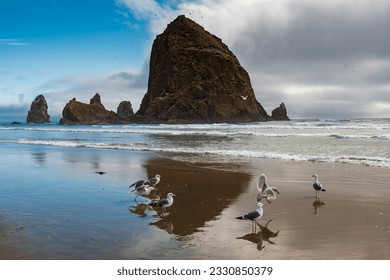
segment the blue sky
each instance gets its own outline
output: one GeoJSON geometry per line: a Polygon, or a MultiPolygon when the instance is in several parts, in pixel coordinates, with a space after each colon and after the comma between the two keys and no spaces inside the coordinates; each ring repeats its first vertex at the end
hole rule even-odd
{"type": "Polygon", "coordinates": [[[390,22],[390,2],[385,0],[343,0],[314,1],[310,0],[171,0],[165,1],[143,0],[12,0],[0,0],[0,121],[24,121],[31,102],[39,94],[43,94],[48,102],[50,115],[58,117],[66,103],[74,97],[85,103],[98,91],[102,97],[102,102],[107,108],[115,111],[120,101],[129,99],[136,111],[147,89],[148,65],[151,45],[156,35],[162,32],[168,23],[181,14],[186,15],[223,40],[236,55],[249,74],[257,97],[269,113],[283,101],[286,105],[291,118],[390,117],[390,22]]]}
{"type": "MultiPolygon", "coordinates": [[[[0,1],[0,118],[8,120],[21,117],[16,115],[19,107],[24,120],[26,114],[25,110],[36,96],[41,93],[52,96],[57,91],[59,96],[65,91],[71,91],[75,81],[92,79],[96,77],[119,73],[123,71],[133,71],[138,72],[144,66],[147,48],[149,44],[149,34],[142,21],[133,21],[133,27],[129,21],[129,13],[114,1],[108,0],[79,1],[75,0],[65,1],[35,0],[37,1],[22,0],[6,1],[0,1]]],[[[81,95],[80,100],[85,96],[92,96],[99,88],[91,89],[87,87],[86,90],[93,90],[81,95]]],[[[63,107],[69,98],[64,99],[60,97],[61,103],[57,107],[63,107]]],[[[79,89],[75,89],[74,95],[78,98],[77,94],[79,89]]],[[[59,113],[57,108],[57,112],[51,112],[55,115],[59,113]]]]}

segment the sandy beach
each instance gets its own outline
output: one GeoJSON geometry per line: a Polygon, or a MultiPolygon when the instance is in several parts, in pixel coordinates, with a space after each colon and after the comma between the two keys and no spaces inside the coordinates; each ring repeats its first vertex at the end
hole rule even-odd
{"type": "Polygon", "coordinates": [[[70,148],[47,148],[23,146],[12,148],[0,145],[2,153],[1,161],[2,195],[0,199],[0,259],[227,259],[390,259],[390,206],[389,171],[385,168],[337,164],[233,158],[211,158],[186,155],[174,156],[145,152],[111,151],[86,149],[77,151],[70,148]],[[148,198],[137,197],[138,205],[134,200],[134,196],[127,193],[131,182],[160,173],[162,178],[157,191],[151,195],[165,197],[168,192],[176,193],[176,197],[166,216],[161,216],[161,209],[154,209],[147,206],[148,198]],[[234,219],[239,216],[255,209],[256,186],[257,178],[262,172],[267,175],[269,185],[277,187],[281,193],[271,205],[264,201],[264,214],[255,233],[251,233],[251,222],[234,219]],[[311,178],[312,173],[317,173],[327,192],[321,193],[320,201],[316,201],[311,178]],[[97,171],[104,171],[105,175],[98,175],[97,171]]]}

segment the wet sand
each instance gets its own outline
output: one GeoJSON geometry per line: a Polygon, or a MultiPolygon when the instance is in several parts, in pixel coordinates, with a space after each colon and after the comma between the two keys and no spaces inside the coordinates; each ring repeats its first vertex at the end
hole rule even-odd
{"type": "Polygon", "coordinates": [[[131,152],[82,149],[35,147],[25,146],[12,148],[0,144],[2,169],[0,175],[2,179],[0,205],[0,259],[222,259],[390,259],[390,174],[389,169],[350,165],[235,158],[199,158],[189,155],[175,156],[141,152],[131,152]],[[164,198],[169,191],[176,194],[173,206],[168,209],[168,216],[161,215],[161,209],[154,209],[143,203],[149,199],[139,197],[136,204],[132,195],[127,194],[130,183],[159,173],[162,177],[158,190],[151,198],[158,194],[164,198]],[[270,185],[278,188],[281,193],[271,205],[264,201],[264,215],[259,224],[260,230],[251,233],[251,222],[238,220],[234,218],[255,209],[256,181],[261,172],[266,174],[270,185]],[[311,186],[313,173],[318,174],[321,182],[328,191],[320,194],[320,201],[315,200],[314,191],[311,186]],[[95,174],[99,171],[105,171],[104,175],[95,174]]]}

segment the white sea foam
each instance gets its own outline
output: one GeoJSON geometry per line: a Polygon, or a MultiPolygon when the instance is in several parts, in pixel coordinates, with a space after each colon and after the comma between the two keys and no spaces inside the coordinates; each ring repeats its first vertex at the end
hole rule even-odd
{"type": "Polygon", "coordinates": [[[346,155],[329,156],[327,155],[316,155],[294,154],[275,152],[270,152],[256,151],[243,149],[239,150],[225,149],[207,149],[196,147],[179,147],[167,146],[169,147],[158,146],[154,144],[150,145],[146,143],[131,143],[127,144],[123,143],[106,143],[81,141],[68,139],[69,140],[44,140],[24,139],[12,140],[0,139],[0,143],[9,143],[33,145],[39,145],[60,147],[75,148],[106,149],[137,151],[146,151],[167,153],[182,154],[213,155],[230,157],[253,158],[294,161],[305,161],[318,162],[343,163],[382,167],[390,167],[390,159],[383,157],[362,157],[346,155]]]}
{"type": "Polygon", "coordinates": [[[387,145],[390,138],[390,119],[384,120],[308,120],[285,122],[276,122],[233,124],[188,124],[170,125],[166,124],[142,125],[103,125],[81,126],[39,125],[0,125],[0,143],[6,143],[77,148],[108,149],[178,153],[203,154],[231,157],[262,158],[281,160],[339,162],[351,164],[359,164],[389,167],[390,150],[387,145]]]}

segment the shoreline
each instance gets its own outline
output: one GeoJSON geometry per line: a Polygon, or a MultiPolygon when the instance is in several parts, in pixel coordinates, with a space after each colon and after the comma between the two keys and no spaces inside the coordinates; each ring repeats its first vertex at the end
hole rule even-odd
{"type": "MultiPolygon", "coordinates": [[[[390,207],[388,203],[390,196],[390,189],[387,183],[390,179],[387,168],[322,162],[301,162],[278,160],[254,159],[250,161],[246,159],[234,164],[238,167],[235,172],[245,172],[251,177],[246,189],[229,209],[225,209],[223,216],[228,218],[223,218],[219,221],[211,222],[211,227],[220,228],[221,233],[228,228],[233,218],[255,208],[256,186],[258,177],[262,172],[267,175],[269,185],[278,188],[281,193],[271,206],[263,200],[264,217],[259,222],[268,234],[278,233],[276,238],[259,240],[259,234],[250,236],[250,221],[242,225],[247,228],[247,234],[240,237],[249,238],[252,243],[257,243],[255,247],[250,243],[237,245],[237,249],[231,251],[232,255],[236,254],[236,258],[245,259],[248,251],[255,253],[255,249],[262,246],[266,249],[258,251],[257,258],[266,259],[369,259],[390,259],[389,247],[386,240],[390,237],[390,207]],[[327,191],[320,194],[320,200],[316,201],[311,177],[314,173],[319,174],[321,182],[327,191]],[[292,247],[296,250],[287,250],[292,247]]],[[[229,162],[212,161],[210,168],[225,171],[231,166],[229,162]]],[[[207,161],[193,164],[205,167],[211,163],[207,161]]],[[[214,241],[210,241],[209,246],[213,246],[214,241]]],[[[223,258],[231,259],[230,255],[223,258]]],[[[218,258],[211,255],[211,259],[218,258]]]]}
{"type": "MultiPolygon", "coordinates": [[[[390,246],[387,241],[390,236],[390,209],[388,205],[390,190],[386,183],[390,181],[390,175],[386,168],[336,164],[257,159],[241,159],[234,162],[231,158],[211,157],[194,157],[190,155],[173,155],[147,152],[39,147],[25,145],[3,153],[2,163],[8,162],[1,171],[6,185],[2,186],[4,194],[0,211],[1,222],[10,225],[9,231],[0,226],[0,259],[70,259],[390,259],[390,246]],[[151,177],[158,173],[163,176],[158,188],[158,195],[164,197],[169,191],[176,194],[174,205],[168,209],[169,216],[161,217],[161,209],[148,209],[144,204],[136,205],[132,196],[127,194],[130,183],[146,176],[151,177]],[[255,209],[256,181],[261,172],[267,175],[269,185],[277,187],[281,193],[271,205],[264,201],[264,217],[259,221],[264,231],[277,236],[260,238],[261,233],[251,234],[251,222],[238,220],[234,218],[255,209]],[[317,173],[327,192],[321,193],[320,202],[316,203],[311,185],[313,173],[317,173]],[[103,176],[96,174],[99,169],[107,172],[103,176]],[[13,184],[18,170],[24,170],[13,184]],[[34,178],[39,178],[39,185],[34,185],[34,178]],[[95,248],[98,243],[101,249],[95,248]]],[[[140,197],[139,202],[148,200],[140,197]]]]}

